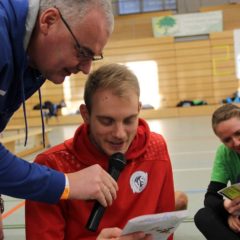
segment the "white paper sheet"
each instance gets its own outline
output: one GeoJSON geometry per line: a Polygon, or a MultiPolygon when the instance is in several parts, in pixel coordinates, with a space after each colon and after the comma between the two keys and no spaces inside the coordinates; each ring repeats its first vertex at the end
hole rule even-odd
{"type": "Polygon", "coordinates": [[[176,229],[182,221],[186,218],[188,214],[188,210],[182,210],[184,211],[165,212],[165,213],[146,215],[140,216],[132,219],[128,221],[123,230],[122,236],[123,235],[124,235],[135,232],[142,231],[146,233],[152,234],[154,240],[167,240],[167,239],[176,229]]]}

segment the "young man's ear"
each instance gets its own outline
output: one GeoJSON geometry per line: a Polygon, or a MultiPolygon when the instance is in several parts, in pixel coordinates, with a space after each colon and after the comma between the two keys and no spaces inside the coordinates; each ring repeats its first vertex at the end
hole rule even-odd
{"type": "Polygon", "coordinates": [[[81,115],[84,121],[84,123],[89,124],[89,120],[90,118],[89,113],[85,104],[81,104],[79,108],[80,112],[81,115]]]}
{"type": "Polygon", "coordinates": [[[58,9],[54,8],[48,8],[40,14],[39,19],[39,26],[40,30],[43,34],[47,34],[51,26],[57,22],[59,19],[60,21],[60,17],[58,9]]]}

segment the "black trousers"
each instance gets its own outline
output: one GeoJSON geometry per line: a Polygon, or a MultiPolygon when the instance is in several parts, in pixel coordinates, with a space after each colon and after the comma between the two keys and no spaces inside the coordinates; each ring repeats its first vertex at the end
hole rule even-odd
{"type": "Polygon", "coordinates": [[[195,224],[200,231],[205,237],[208,240],[239,240],[240,238],[240,234],[233,232],[225,222],[225,221],[218,216],[212,209],[208,208],[202,208],[195,214],[194,219],[195,224]]]}

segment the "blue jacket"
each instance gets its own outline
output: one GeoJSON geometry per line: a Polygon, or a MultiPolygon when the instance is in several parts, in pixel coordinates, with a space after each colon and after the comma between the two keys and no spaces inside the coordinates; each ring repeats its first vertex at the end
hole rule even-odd
{"type": "MultiPolygon", "coordinates": [[[[23,43],[25,32],[25,23],[28,11],[28,0],[1,0],[0,3],[0,132],[5,128],[9,120],[13,114],[21,105],[28,98],[41,87],[45,80],[38,71],[29,67],[28,62],[27,54],[23,47],[23,43]]],[[[0,143],[0,193],[14,197],[49,202],[57,202],[59,199],[65,187],[65,179],[64,174],[36,164],[31,164],[24,160],[17,157],[11,153],[0,143]]]]}

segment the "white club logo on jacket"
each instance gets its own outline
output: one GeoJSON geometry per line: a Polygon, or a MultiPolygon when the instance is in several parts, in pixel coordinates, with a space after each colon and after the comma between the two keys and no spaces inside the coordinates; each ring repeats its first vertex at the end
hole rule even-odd
{"type": "Polygon", "coordinates": [[[147,184],[148,180],[148,173],[141,171],[135,171],[137,172],[133,173],[130,179],[130,185],[133,192],[134,193],[139,193],[143,191],[147,184]]]}

